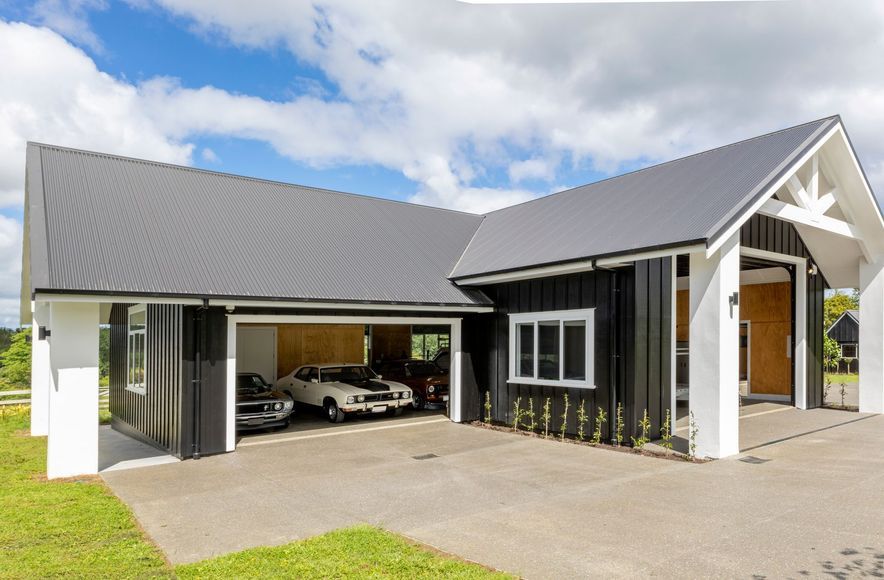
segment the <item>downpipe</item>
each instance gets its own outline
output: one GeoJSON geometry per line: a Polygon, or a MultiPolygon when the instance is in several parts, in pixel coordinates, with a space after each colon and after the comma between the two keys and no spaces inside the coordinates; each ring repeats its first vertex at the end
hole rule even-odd
{"type": "Polygon", "coordinates": [[[201,459],[201,398],[202,376],[202,350],[205,344],[205,338],[206,326],[203,319],[204,312],[208,310],[209,299],[204,298],[202,305],[195,310],[194,317],[194,373],[192,382],[193,410],[192,453],[192,458],[196,460],[201,459]]]}

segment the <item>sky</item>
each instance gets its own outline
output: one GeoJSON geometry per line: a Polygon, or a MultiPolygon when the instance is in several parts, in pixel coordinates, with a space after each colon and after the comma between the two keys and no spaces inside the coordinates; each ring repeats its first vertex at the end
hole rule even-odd
{"type": "Polygon", "coordinates": [[[355,1],[235,0],[0,0],[0,325],[17,326],[20,285],[25,143],[29,140],[107,152],[480,213],[695,152],[834,114],[841,114],[876,193],[884,191],[884,6],[880,0],[796,0],[748,2],[515,5],[473,5],[450,0],[355,1]]]}

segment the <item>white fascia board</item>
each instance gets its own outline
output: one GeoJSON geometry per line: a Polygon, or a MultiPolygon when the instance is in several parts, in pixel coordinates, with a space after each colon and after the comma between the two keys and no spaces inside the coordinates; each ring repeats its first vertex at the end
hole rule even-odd
{"type": "Polygon", "coordinates": [[[385,311],[421,312],[481,313],[489,313],[494,312],[494,306],[456,306],[434,305],[388,304],[347,303],[343,302],[300,302],[222,299],[209,299],[209,306],[221,306],[234,310],[238,307],[259,308],[300,309],[323,310],[362,310],[385,311]]]}
{"type": "Polygon", "coordinates": [[[340,316],[331,314],[327,315],[268,314],[228,314],[228,324],[371,324],[375,325],[390,324],[419,324],[452,325],[459,324],[462,319],[445,317],[373,316],[340,316]]]}
{"type": "Polygon", "coordinates": [[[470,286],[510,282],[531,279],[590,271],[594,269],[593,260],[582,260],[563,264],[532,268],[503,273],[469,277],[453,281],[457,286],[470,286]]]}
{"type": "Polygon", "coordinates": [[[700,251],[705,251],[706,246],[702,244],[701,244],[657,250],[617,256],[608,258],[601,258],[596,260],[596,266],[600,267],[604,266],[611,267],[622,265],[630,262],[668,257],[672,257],[683,254],[688,254],[700,251]]]}
{"type": "Polygon", "coordinates": [[[712,237],[707,245],[706,254],[707,259],[711,258],[733,234],[737,232],[762,206],[770,198],[782,187],[783,187],[797,170],[813,158],[829,139],[842,130],[840,122],[833,127],[811,148],[806,153],[787,168],[779,179],[774,182],[755,203],[750,206],[734,223],[725,230],[712,237]]]}
{"type": "Polygon", "coordinates": [[[145,304],[171,304],[194,305],[203,305],[202,299],[188,298],[162,297],[150,296],[136,296],[102,295],[37,293],[34,299],[35,301],[52,302],[102,303],[113,303],[130,304],[134,303],[145,304]]]}

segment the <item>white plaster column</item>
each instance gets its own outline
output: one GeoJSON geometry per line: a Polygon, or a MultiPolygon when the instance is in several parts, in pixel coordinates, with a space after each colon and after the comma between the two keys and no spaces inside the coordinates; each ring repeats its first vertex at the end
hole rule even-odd
{"type": "Polygon", "coordinates": [[[49,407],[49,431],[47,457],[47,474],[50,479],[55,478],[98,473],[98,361],[99,303],[52,302],[50,306],[51,331],[49,356],[51,372],[49,407]]]}
{"type": "Polygon", "coordinates": [[[870,264],[861,258],[859,267],[860,289],[860,315],[858,357],[859,361],[859,412],[884,413],[884,258],[870,264]]]}
{"type": "Polygon", "coordinates": [[[709,257],[703,252],[691,253],[690,258],[690,351],[689,374],[690,388],[689,405],[698,429],[696,439],[698,456],[719,458],[737,454],[739,450],[739,306],[730,304],[731,295],[740,291],[740,259],[739,232],[735,232],[716,253],[709,257]]]}
{"type": "Polygon", "coordinates": [[[33,303],[32,324],[31,395],[31,436],[43,436],[48,435],[50,379],[49,340],[39,340],[39,327],[50,328],[50,309],[48,303],[38,301],[33,303]]]}

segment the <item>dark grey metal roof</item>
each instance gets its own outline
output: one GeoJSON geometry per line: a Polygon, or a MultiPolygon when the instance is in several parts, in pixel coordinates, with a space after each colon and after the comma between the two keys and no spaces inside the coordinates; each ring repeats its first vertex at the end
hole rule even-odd
{"type": "Polygon", "coordinates": [[[838,117],[830,117],[680,159],[499,210],[487,215],[451,275],[454,279],[645,250],[706,242],[722,231],[759,197],[770,184],[833,126],[841,121],[838,117]]]}
{"type": "Polygon", "coordinates": [[[27,229],[25,278],[30,277],[30,291],[151,294],[419,304],[482,305],[491,302],[480,291],[458,287],[446,279],[483,217],[434,208],[45,145],[28,144],[27,176],[27,229]]]}

